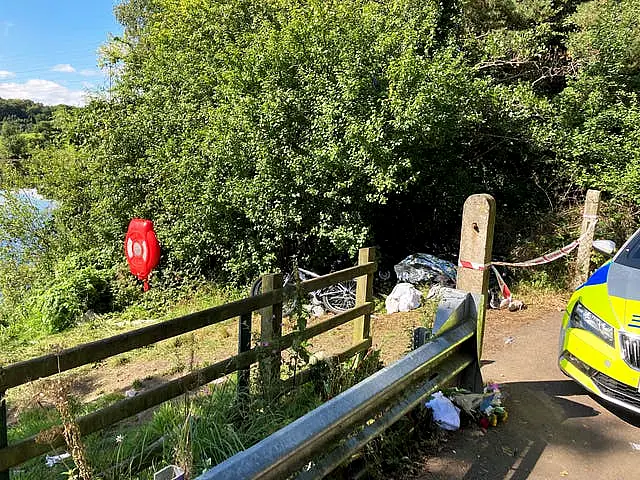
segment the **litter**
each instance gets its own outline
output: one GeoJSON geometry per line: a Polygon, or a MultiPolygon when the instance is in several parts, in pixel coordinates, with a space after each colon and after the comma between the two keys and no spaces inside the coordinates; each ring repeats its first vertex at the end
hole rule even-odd
{"type": "Polygon", "coordinates": [[[392,291],[385,300],[386,310],[388,314],[401,311],[404,312],[418,308],[420,305],[420,301],[422,293],[409,283],[399,283],[394,287],[392,291]]]}
{"type": "Polygon", "coordinates": [[[418,253],[409,256],[394,266],[398,281],[416,284],[420,283],[439,284],[447,286],[455,286],[456,276],[456,268],[453,263],[428,254],[418,253]]]}
{"type": "Polygon", "coordinates": [[[506,344],[510,344],[514,342],[515,340],[515,338],[511,336],[507,337],[505,337],[504,342],[506,344]]]}
{"type": "MultiPolygon", "coordinates": [[[[426,283],[432,286],[427,299],[437,295],[440,287],[455,287],[457,275],[456,264],[429,254],[417,253],[407,257],[393,267],[399,282],[406,282],[412,284],[426,283]]],[[[508,309],[514,311],[525,309],[526,305],[521,300],[514,300],[510,290],[497,268],[491,265],[492,274],[489,286],[489,307],[493,309],[508,309]]]]}
{"type": "Polygon", "coordinates": [[[185,473],[183,469],[175,465],[170,465],[165,467],[159,471],[154,473],[154,480],[184,480],[185,476],[185,473]]]}
{"type": "Polygon", "coordinates": [[[460,409],[454,405],[450,399],[444,396],[442,392],[438,391],[432,395],[432,399],[425,404],[426,407],[432,409],[434,421],[442,428],[446,430],[456,430],[460,428],[460,409]]]}
{"type": "Polygon", "coordinates": [[[130,389],[130,390],[125,391],[125,396],[126,398],[130,398],[135,397],[139,393],[138,391],[134,389],[130,389]]]}
{"type": "Polygon", "coordinates": [[[451,391],[450,397],[454,404],[461,408],[465,413],[476,420],[479,426],[485,429],[497,426],[497,424],[506,422],[508,417],[508,413],[502,405],[502,394],[497,383],[490,383],[485,386],[483,393],[472,393],[465,390],[455,389],[451,391]]]}
{"type": "Polygon", "coordinates": [[[629,442],[633,450],[640,451],[640,444],[632,442],[629,442]]]}
{"type": "Polygon", "coordinates": [[[45,461],[46,466],[50,468],[57,464],[62,462],[66,459],[71,457],[70,453],[65,452],[65,453],[58,455],[47,455],[46,454],[45,461]]]}
{"type": "Polygon", "coordinates": [[[526,304],[524,304],[524,302],[520,300],[513,300],[509,303],[508,307],[509,311],[513,312],[516,311],[523,310],[527,308],[526,304]]]}

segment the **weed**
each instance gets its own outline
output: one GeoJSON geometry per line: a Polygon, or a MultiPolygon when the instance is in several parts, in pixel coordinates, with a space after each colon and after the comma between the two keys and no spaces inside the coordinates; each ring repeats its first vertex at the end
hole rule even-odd
{"type": "MultiPolygon", "coordinates": [[[[70,394],[70,384],[60,380],[48,382],[48,388],[45,389],[59,414],[62,421],[62,435],[67,446],[75,463],[77,471],[77,477],[81,480],[91,480],[93,476],[92,470],[87,458],[86,448],[81,439],[80,430],[78,425],[75,421],[72,411],[73,406],[70,394]]],[[[49,432],[53,435],[47,439],[47,434],[41,436],[41,440],[53,443],[53,439],[59,434],[59,429],[55,429],[49,432]]]]}
{"type": "Polygon", "coordinates": [[[143,386],[143,381],[139,379],[137,379],[133,381],[131,385],[131,388],[135,390],[142,390],[143,386]]]}

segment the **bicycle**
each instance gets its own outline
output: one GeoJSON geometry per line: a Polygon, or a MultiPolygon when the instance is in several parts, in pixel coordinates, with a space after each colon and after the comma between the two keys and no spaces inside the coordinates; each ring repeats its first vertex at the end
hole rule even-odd
{"type": "MultiPolygon", "coordinates": [[[[316,291],[310,292],[309,296],[319,304],[322,304],[325,310],[338,314],[355,307],[356,299],[356,280],[348,280],[316,291]]],[[[287,299],[283,302],[283,315],[288,316],[294,311],[299,300],[295,297],[287,299]]],[[[301,268],[298,268],[298,273],[301,281],[319,277],[320,275],[312,271],[301,268]]],[[[251,290],[251,295],[255,296],[262,293],[262,277],[259,277],[253,284],[251,290]]],[[[293,274],[286,273],[283,277],[283,287],[291,286],[295,287],[296,282],[293,274]]]]}

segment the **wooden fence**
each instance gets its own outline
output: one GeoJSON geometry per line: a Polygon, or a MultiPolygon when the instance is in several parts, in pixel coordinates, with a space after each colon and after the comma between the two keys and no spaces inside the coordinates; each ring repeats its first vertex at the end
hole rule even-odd
{"type": "Polygon", "coordinates": [[[324,276],[305,281],[296,287],[282,287],[282,275],[274,274],[263,276],[263,294],[247,298],[114,336],[0,368],[0,480],[9,480],[9,469],[65,443],[61,432],[48,435],[46,444],[36,441],[38,435],[7,445],[7,410],[5,394],[8,389],[145,346],[240,316],[239,327],[238,354],[141,393],[134,397],[121,400],[107,407],[76,419],[81,434],[86,435],[98,431],[231,373],[238,372],[238,388],[245,391],[248,387],[250,365],[259,363],[263,374],[280,383],[281,352],[299,341],[307,340],[349,322],[354,321],[352,346],[337,355],[342,360],[366,350],[371,346],[370,317],[373,310],[373,275],[376,269],[374,248],[360,249],[358,265],[324,276]],[[353,278],[357,279],[356,303],[355,307],[301,331],[282,335],[282,304],[284,299],[296,294],[305,296],[310,293],[353,278]],[[254,311],[260,311],[261,325],[260,345],[251,348],[251,322],[254,311]]]}

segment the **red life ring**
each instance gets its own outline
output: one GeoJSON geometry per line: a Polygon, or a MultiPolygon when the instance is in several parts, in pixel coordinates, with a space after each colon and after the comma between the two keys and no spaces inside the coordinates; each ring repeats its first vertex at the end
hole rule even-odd
{"type": "Polygon", "coordinates": [[[144,289],[146,292],[149,288],[148,278],[153,269],[158,265],[160,257],[160,247],[153,226],[153,222],[149,220],[134,218],[129,225],[124,244],[125,255],[127,259],[131,273],[144,283],[144,289]]]}

